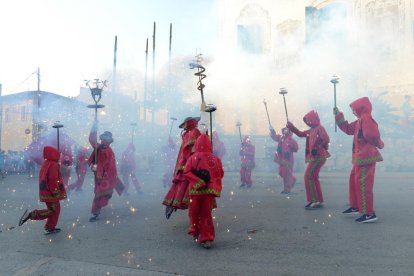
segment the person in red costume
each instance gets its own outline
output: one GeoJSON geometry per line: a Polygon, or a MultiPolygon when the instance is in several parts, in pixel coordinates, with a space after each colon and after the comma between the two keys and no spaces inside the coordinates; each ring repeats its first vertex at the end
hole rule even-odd
{"type": "Polygon", "coordinates": [[[125,150],[122,155],[121,166],[121,171],[123,183],[125,187],[124,194],[128,195],[129,182],[129,178],[131,178],[132,183],[134,186],[138,194],[142,194],[143,193],[141,187],[141,186],[137,178],[135,173],[136,169],[135,150],[135,146],[131,143],[130,143],[125,150]]]}
{"type": "Polygon", "coordinates": [[[219,138],[217,131],[213,131],[213,152],[218,158],[222,159],[226,153],[226,149],[224,144],[219,138]]]}
{"type": "Polygon", "coordinates": [[[183,174],[187,160],[194,152],[194,145],[197,139],[201,134],[197,127],[200,117],[188,117],[180,124],[179,128],[182,128],[184,132],[182,135],[182,143],[178,155],[177,160],[174,171],[174,175],[171,186],[169,190],[164,199],[163,204],[166,205],[166,217],[168,220],[174,210],[175,211],[178,209],[188,209],[189,200],[188,181],[183,174]]]}
{"type": "Polygon", "coordinates": [[[94,149],[88,160],[88,164],[90,165],[95,176],[94,179],[94,197],[91,210],[92,216],[89,221],[93,222],[97,220],[101,210],[103,207],[107,206],[115,188],[118,194],[121,195],[124,187],[117,174],[116,161],[115,156],[110,145],[114,141],[111,132],[107,131],[100,135],[99,138],[101,142],[97,144],[97,120],[95,120],[89,136],[89,141],[94,149]],[[96,152],[96,158],[95,155],[95,150],[96,152]]]}
{"type": "Polygon", "coordinates": [[[344,119],[344,115],[338,108],[334,108],[334,113],[337,125],[343,132],[349,135],[353,135],[352,160],[353,167],[350,174],[349,183],[349,196],[350,208],[342,212],[345,214],[356,214],[360,213],[362,215],[355,221],[361,223],[373,222],[377,220],[373,205],[373,190],[376,162],[382,161],[383,159],[378,149],[382,149],[385,145],[381,139],[377,123],[371,115],[372,107],[368,97],[363,97],[356,100],[349,105],[357,119],[356,121],[349,123],[344,119]]]}
{"type": "Polygon", "coordinates": [[[69,183],[73,161],[73,157],[71,149],[66,149],[64,148],[61,152],[60,164],[61,164],[60,168],[63,181],[64,184],[66,189],[68,189],[69,183]]]}
{"type": "Polygon", "coordinates": [[[293,171],[294,160],[293,153],[298,151],[298,145],[296,141],[292,138],[292,134],[288,128],[282,128],[282,135],[277,135],[275,130],[271,127],[270,132],[271,138],[278,143],[277,150],[274,157],[274,162],[279,165],[279,174],[283,180],[283,187],[282,194],[286,194],[290,193],[296,181],[293,171]]]}
{"type": "Polygon", "coordinates": [[[59,232],[60,228],[56,228],[60,213],[60,200],[66,199],[67,197],[59,167],[59,163],[58,163],[60,154],[58,150],[52,147],[46,146],[43,150],[44,161],[39,173],[39,200],[46,203],[47,209],[41,210],[25,211],[19,222],[19,226],[23,225],[28,220],[42,220],[47,219],[44,229],[46,234],[51,233],[59,232]]]}
{"type": "Polygon", "coordinates": [[[240,188],[245,188],[243,187],[251,188],[252,184],[251,173],[252,175],[252,170],[255,166],[255,146],[251,144],[251,139],[247,136],[246,135],[243,139],[240,152],[239,151],[241,166],[240,171],[240,175],[241,183],[240,188]]]}
{"type": "Polygon", "coordinates": [[[87,153],[87,149],[84,147],[79,147],[78,152],[77,150],[76,162],[75,171],[77,175],[77,180],[73,183],[69,185],[68,191],[70,191],[74,189],[76,189],[76,191],[82,191],[82,188],[84,180],[87,170],[88,160],[87,153]]]}
{"type": "Polygon", "coordinates": [[[202,134],[198,138],[195,145],[195,152],[188,160],[185,167],[184,175],[189,182],[189,186],[190,204],[189,208],[190,226],[188,233],[205,248],[209,249],[215,238],[215,233],[214,224],[211,211],[215,206],[215,197],[220,197],[222,186],[222,180],[224,173],[221,160],[212,153],[211,142],[209,138],[206,134],[202,134]]]}
{"type": "Polygon", "coordinates": [[[306,137],[305,161],[308,165],[305,172],[304,178],[307,200],[308,204],[304,208],[309,210],[323,207],[323,195],[321,185],[319,179],[319,174],[322,167],[325,163],[327,158],[330,156],[328,150],[330,139],[324,127],[322,126],[317,111],[312,110],[303,117],[304,123],[310,127],[310,129],[303,131],[298,130],[291,122],[287,122],[287,128],[299,137],[306,137]]]}
{"type": "Polygon", "coordinates": [[[163,175],[163,187],[170,187],[171,183],[173,179],[173,175],[174,171],[175,161],[177,157],[177,149],[175,144],[171,137],[169,137],[168,142],[168,144],[163,147],[161,151],[162,159],[164,162],[165,168],[165,172],[163,175]]]}

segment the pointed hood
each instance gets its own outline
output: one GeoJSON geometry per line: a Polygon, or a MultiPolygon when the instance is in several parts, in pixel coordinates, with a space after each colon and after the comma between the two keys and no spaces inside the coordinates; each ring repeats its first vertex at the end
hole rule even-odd
{"type": "Polygon", "coordinates": [[[372,105],[368,97],[363,97],[356,100],[350,104],[351,109],[354,110],[357,117],[360,118],[364,115],[371,115],[372,109],[372,105]]]}
{"type": "Polygon", "coordinates": [[[320,125],[320,120],[318,114],[315,110],[313,110],[309,112],[303,117],[304,122],[309,126],[312,128],[316,127],[320,125]]]}
{"type": "Polygon", "coordinates": [[[195,144],[195,151],[198,152],[211,152],[211,142],[209,138],[206,134],[201,134],[198,138],[195,144]]]}
{"type": "Polygon", "coordinates": [[[60,155],[59,151],[55,148],[54,147],[46,146],[43,150],[43,155],[44,159],[51,161],[53,161],[58,162],[60,155]]]}

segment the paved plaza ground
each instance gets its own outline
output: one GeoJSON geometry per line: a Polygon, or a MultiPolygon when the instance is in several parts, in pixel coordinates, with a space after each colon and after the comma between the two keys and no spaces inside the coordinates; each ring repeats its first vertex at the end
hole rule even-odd
{"type": "Polygon", "coordinates": [[[354,222],[355,217],[346,217],[340,213],[347,208],[348,184],[348,173],[320,173],[326,203],[322,210],[305,211],[305,194],[301,175],[297,174],[298,182],[291,196],[280,195],[281,182],[275,173],[254,173],[254,187],[250,190],[240,190],[237,172],[225,174],[222,197],[218,201],[219,208],[214,211],[216,230],[216,240],[210,251],[199,247],[186,232],[188,224],[187,211],[179,211],[173,214],[170,220],[166,220],[161,202],[167,190],[161,186],[161,174],[140,173],[139,177],[144,187],[144,195],[139,196],[132,189],[129,196],[114,195],[108,207],[104,209],[100,221],[93,223],[88,222],[92,196],[92,176],[88,174],[83,192],[70,194],[70,199],[63,202],[59,225],[63,232],[47,236],[43,235],[43,221],[29,222],[21,227],[17,226],[18,219],[26,208],[43,208],[44,204],[38,202],[38,188],[37,179],[29,179],[25,176],[8,176],[0,182],[0,275],[163,275],[168,274],[191,275],[414,275],[414,220],[413,215],[414,173],[378,173],[374,189],[376,210],[379,220],[371,224],[358,224],[354,222]]]}

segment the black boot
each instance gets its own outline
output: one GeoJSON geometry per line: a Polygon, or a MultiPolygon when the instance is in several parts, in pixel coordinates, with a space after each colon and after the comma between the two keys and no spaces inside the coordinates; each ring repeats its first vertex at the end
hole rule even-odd
{"type": "Polygon", "coordinates": [[[31,218],[31,212],[28,213],[28,209],[27,208],[21,217],[19,221],[19,226],[22,226],[25,222],[31,218]]]}
{"type": "Polygon", "coordinates": [[[171,215],[174,210],[175,209],[171,206],[166,206],[165,214],[167,219],[169,219],[171,215]]]}

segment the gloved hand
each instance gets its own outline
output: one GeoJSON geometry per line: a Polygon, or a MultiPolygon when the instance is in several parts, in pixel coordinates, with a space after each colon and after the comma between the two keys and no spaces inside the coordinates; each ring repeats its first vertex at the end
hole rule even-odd
{"type": "Polygon", "coordinates": [[[338,107],[334,107],[333,109],[333,113],[335,116],[340,113],[340,109],[339,111],[338,107]]]}
{"type": "Polygon", "coordinates": [[[275,136],[276,134],[276,132],[271,126],[270,130],[270,134],[271,136],[275,136]]]}
{"type": "Polygon", "coordinates": [[[92,171],[95,172],[97,171],[97,164],[93,164],[91,168],[92,171]]]}
{"type": "Polygon", "coordinates": [[[290,130],[294,129],[296,127],[292,124],[294,123],[291,123],[289,120],[286,125],[286,127],[290,130]]]}

